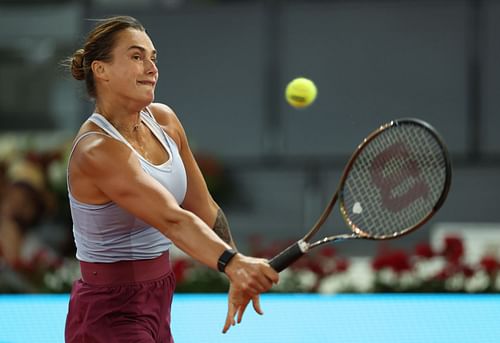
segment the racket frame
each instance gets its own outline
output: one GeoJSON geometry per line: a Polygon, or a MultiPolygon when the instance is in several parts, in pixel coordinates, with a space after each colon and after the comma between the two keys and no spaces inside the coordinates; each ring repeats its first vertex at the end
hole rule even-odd
{"type": "Polygon", "coordinates": [[[451,160],[444,141],[438,133],[431,125],[424,121],[416,118],[402,118],[394,120],[382,125],[367,136],[357,147],[345,166],[336,190],[329,202],[316,222],[310,230],[298,241],[270,260],[271,266],[278,272],[282,270],[313,248],[328,243],[352,239],[360,239],[383,240],[393,239],[407,234],[424,225],[441,207],[445,201],[451,185],[451,160]],[[349,218],[345,209],[342,191],[344,184],[351,169],[356,159],[367,145],[379,135],[390,127],[408,124],[419,125],[432,134],[440,146],[445,164],[445,183],[439,199],[429,213],[417,223],[401,232],[391,235],[377,236],[375,237],[365,232],[354,224],[349,218]],[[340,202],[339,206],[341,215],[343,219],[352,232],[350,233],[328,236],[315,242],[310,243],[314,235],[318,232],[329,216],[340,197],[340,202]]]}

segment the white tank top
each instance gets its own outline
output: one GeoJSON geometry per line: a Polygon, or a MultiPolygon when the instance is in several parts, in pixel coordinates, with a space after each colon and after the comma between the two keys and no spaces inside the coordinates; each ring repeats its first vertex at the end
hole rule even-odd
{"type": "MultiPolygon", "coordinates": [[[[123,209],[114,202],[98,205],[88,204],[80,202],[73,197],[68,183],[68,192],[73,224],[73,232],[77,250],[76,255],[77,259],[87,262],[100,262],[109,263],[124,260],[149,259],[157,257],[170,248],[172,242],[156,229],[152,227],[123,209]]],[[[187,187],[187,179],[185,169],[176,144],[163,130],[148,111],[142,111],[141,120],[152,132],[161,143],[169,155],[169,160],[160,165],[155,165],[145,159],[134,149],[111,123],[98,113],[93,113],[88,119],[104,130],[108,135],[122,142],[134,151],[144,171],[161,183],[174,197],[179,205],[183,202],[187,187]]],[[[73,151],[81,139],[90,134],[103,134],[98,132],[87,132],[78,138],[74,144],[73,151]]]]}

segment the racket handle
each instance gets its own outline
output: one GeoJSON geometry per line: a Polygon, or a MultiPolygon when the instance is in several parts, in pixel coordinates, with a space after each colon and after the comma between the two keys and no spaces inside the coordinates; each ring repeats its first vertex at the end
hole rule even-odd
{"type": "Polygon", "coordinates": [[[270,266],[278,272],[280,272],[304,255],[307,250],[308,245],[303,241],[299,241],[294,244],[290,246],[274,257],[269,261],[270,266]]]}

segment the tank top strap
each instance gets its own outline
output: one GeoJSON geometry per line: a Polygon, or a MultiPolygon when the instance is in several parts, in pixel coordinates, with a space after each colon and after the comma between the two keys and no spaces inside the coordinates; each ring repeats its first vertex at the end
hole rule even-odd
{"type": "MultiPolygon", "coordinates": [[[[141,113],[141,117],[142,119],[146,124],[154,133],[157,137],[157,138],[161,140],[160,136],[161,137],[165,138],[164,132],[159,123],[158,123],[153,115],[147,106],[141,113]]],[[[167,142],[168,144],[168,139],[167,142]]]]}
{"type": "Polygon", "coordinates": [[[136,151],[121,134],[105,117],[98,113],[94,113],[87,119],[92,122],[98,126],[106,132],[111,137],[124,143],[130,148],[134,151],[136,151]]]}
{"type": "MultiPolygon", "coordinates": [[[[141,121],[148,127],[169,155],[169,159],[166,163],[171,163],[173,156],[172,142],[176,148],[175,143],[171,139],[164,131],[148,109],[146,108],[140,112],[141,121]]],[[[141,160],[149,163],[122,135],[105,117],[98,113],[93,113],[88,119],[101,128],[111,137],[126,144],[138,157],[141,160]]]]}
{"type": "Polygon", "coordinates": [[[104,135],[103,133],[96,131],[89,131],[84,133],[78,137],[76,139],[73,143],[69,156],[70,159],[79,142],[84,138],[93,134],[104,135]]]}
{"type": "Polygon", "coordinates": [[[155,122],[157,121],[155,120],[154,116],[149,108],[150,107],[145,107],[143,111],[140,112],[146,115],[145,116],[151,119],[155,122]]]}
{"type": "Polygon", "coordinates": [[[148,127],[150,128],[160,141],[164,142],[168,151],[170,152],[174,149],[177,150],[177,145],[175,141],[170,137],[156,120],[150,109],[147,106],[141,113],[141,117],[148,127]]]}

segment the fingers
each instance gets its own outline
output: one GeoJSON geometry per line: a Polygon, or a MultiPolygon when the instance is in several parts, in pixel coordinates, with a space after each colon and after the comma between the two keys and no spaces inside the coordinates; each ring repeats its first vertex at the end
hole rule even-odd
{"type": "Polygon", "coordinates": [[[261,287],[263,287],[263,289],[261,293],[267,291],[272,287],[275,282],[273,279],[266,274],[264,273],[258,276],[258,281],[261,287]]]}
{"type": "Polygon", "coordinates": [[[226,333],[229,329],[230,327],[235,325],[235,321],[234,318],[236,314],[237,309],[235,305],[230,302],[229,302],[228,306],[228,310],[226,318],[224,327],[223,328],[222,333],[226,333]]]}
{"type": "Polygon", "coordinates": [[[240,305],[236,305],[230,302],[228,305],[228,312],[226,318],[225,324],[222,332],[225,333],[228,331],[230,327],[235,325],[237,323],[241,323],[243,315],[245,311],[250,300],[251,299],[247,299],[240,305]],[[237,314],[237,321],[234,319],[237,314]]]}
{"type": "Polygon", "coordinates": [[[255,296],[261,293],[263,293],[269,290],[272,286],[273,285],[271,281],[264,276],[262,275],[256,275],[253,279],[248,282],[247,288],[246,290],[251,296],[255,296]]]}
{"type": "Polygon", "coordinates": [[[237,322],[238,324],[241,323],[243,315],[249,302],[249,300],[240,306],[240,307],[238,311],[238,315],[237,322]]]}
{"type": "Polygon", "coordinates": [[[248,288],[246,291],[253,295],[257,295],[261,293],[267,292],[275,284],[279,281],[279,276],[277,272],[269,266],[270,267],[262,267],[259,271],[252,275],[248,283],[248,288]]]}
{"type": "Polygon", "coordinates": [[[279,281],[279,273],[270,266],[266,261],[268,268],[266,268],[264,272],[265,272],[266,277],[274,284],[277,284],[279,281]]]}
{"type": "Polygon", "coordinates": [[[260,315],[264,315],[260,303],[260,298],[258,295],[254,296],[250,296],[233,289],[230,289],[228,305],[228,310],[225,323],[222,332],[225,333],[233,326],[237,323],[241,323],[243,316],[248,305],[251,299],[254,310],[260,315]],[[235,316],[237,316],[237,320],[235,322],[235,316]]]}
{"type": "Polygon", "coordinates": [[[265,314],[264,313],[261,308],[260,301],[260,297],[258,296],[254,296],[252,299],[253,309],[254,307],[255,312],[256,312],[261,315],[265,314]]]}

